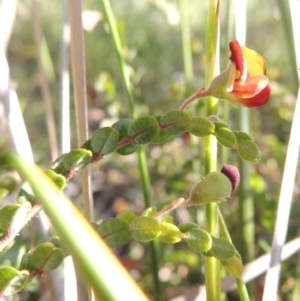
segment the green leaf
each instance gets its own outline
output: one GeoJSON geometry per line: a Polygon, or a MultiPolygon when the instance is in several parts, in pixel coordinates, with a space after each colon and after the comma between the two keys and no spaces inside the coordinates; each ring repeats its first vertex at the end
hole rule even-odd
{"type": "Polygon", "coordinates": [[[1,267],[0,270],[0,295],[3,295],[4,297],[9,296],[15,294],[25,287],[28,281],[29,276],[29,272],[27,271],[19,271],[11,267],[1,267]]]}
{"type": "Polygon", "coordinates": [[[35,199],[34,195],[32,191],[32,189],[28,182],[25,182],[22,186],[17,199],[18,204],[22,204],[28,201],[33,204],[34,202],[35,204],[35,199]]]}
{"type": "Polygon", "coordinates": [[[230,181],[228,177],[220,172],[216,171],[211,173],[204,177],[202,181],[195,185],[190,194],[189,198],[185,202],[185,206],[198,205],[213,202],[219,202],[224,201],[231,196],[232,186],[230,181]]]}
{"type": "Polygon", "coordinates": [[[1,209],[0,212],[0,229],[4,230],[2,231],[7,231],[10,227],[12,223],[14,217],[17,211],[22,206],[18,204],[11,204],[13,205],[8,205],[1,209]]]}
{"type": "Polygon", "coordinates": [[[173,110],[168,112],[160,117],[159,122],[161,126],[165,133],[172,135],[177,135],[183,132],[188,130],[191,123],[191,119],[187,113],[180,110],[173,110]]]}
{"type": "MultiPolygon", "coordinates": [[[[156,144],[160,144],[165,142],[171,138],[173,136],[167,133],[163,130],[161,129],[159,133],[155,138],[155,139],[151,141],[151,143],[156,144]]],[[[157,116],[153,116],[157,119],[158,123],[160,123],[160,119],[162,115],[155,115],[157,116]]]]}
{"type": "Polygon", "coordinates": [[[235,134],[228,128],[226,127],[221,127],[217,129],[216,128],[215,135],[216,137],[218,142],[222,145],[229,148],[235,148],[237,141],[235,134]]]}
{"type": "Polygon", "coordinates": [[[204,231],[203,229],[197,228],[192,228],[187,234],[187,238],[186,236],[185,240],[190,249],[196,252],[201,253],[208,251],[211,247],[212,241],[212,239],[208,232],[204,231]]]}
{"type": "Polygon", "coordinates": [[[134,138],[134,142],[138,143],[139,144],[144,144],[152,141],[160,132],[160,127],[155,117],[149,116],[145,116],[137,119],[129,126],[128,130],[128,134],[129,136],[134,138]]]}
{"type": "Polygon", "coordinates": [[[36,269],[40,269],[44,271],[45,272],[49,272],[57,268],[61,263],[63,261],[64,255],[63,251],[60,249],[55,247],[52,243],[48,242],[46,242],[36,247],[36,248],[32,253],[31,259],[32,263],[36,268],[36,269]]]}
{"type": "Polygon", "coordinates": [[[84,149],[75,149],[68,153],[64,158],[63,162],[64,166],[68,171],[72,170],[76,172],[87,166],[91,161],[92,156],[92,152],[88,150],[84,149]]]}
{"type": "MultiPolygon", "coordinates": [[[[131,124],[132,124],[133,120],[129,118],[124,118],[113,124],[112,128],[116,130],[119,134],[119,142],[127,137],[128,137],[128,129],[131,124]]],[[[117,148],[117,153],[119,153],[121,155],[128,155],[133,153],[138,149],[139,145],[133,142],[118,149],[117,148]]]]}
{"type": "Polygon", "coordinates": [[[122,219],[116,218],[112,218],[103,222],[98,226],[97,231],[102,237],[104,239],[108,246],[113,248],[115,247],[119,247],[126,244],[127,243],[131,240],[132,236],[128,223],[122,219]]]}
{"type": "Polygon", "coordinates": [[[189,231],[194,228],[199,228],[198,224],[194,223],[180,223],[178,226],[179,230],[183,233],[185,233],[189,231]]]}
{"type": "Polygon", "coordinates": [[[165,243],[172,244],[180,242],[182,238],[182,234],[178,228],[174,225],[166,222],[161,222],[160,225],[162,231],[160,236],[157,238],[161,241],[165,243]]]}
{"type": "Polygon", "coordinates": [[[258,147],[253,141],[247,140],[240,140],[242,141],[238,141],[236,148],[239,155],[245,160],[249,161],[253,163],[258,162],[261,156],[261,155],[260,151],[258,147]]]}
{"type": "Polygon", "coordinates": [[[128,223],[129,223],[135,218],[134,211],[134,210],[130,208],[131,209],[127,209],[121,212],[117,215],[117,218],[121,219],[127,222],[128,223]]]}
{"type": "Polygon", "coordinates": [[[148,208],[147,208],[142,212],[141,216],[153,217],[157,212],[157,210],[156,206],[152,206],[148,208]]]}
{"type": "Polygon", "coordinates": [[[165,142],[169,140],[172,136],[169,134],[162,130],[161,130],[159,134],[155,137],[153,141],[151,141],[151,143],[156,144],[160,144],[165,142]]]}
{"type": "Polygon", "coordinates": [[[65,177],[60,174],[57,174],[55,171],[51,170],[47,170],[49,171],[45,171],[45,173],[57,186],[61,191],[66,185],[66,181],[65,177]]]}
{"type": "Polygon", "coordinates": [[[132,232],[132,238],[136,240],[142,242],[146,242],[150,241],[154,239],[160,235],[162,231],[159,223],[151,217],[142,216],[134,219],[130,224],[130,228],[132,232]]]}
{"type": "Polygon", "coordinates": [[[205,118],[197,116],[191,118],[191,124],[189,128],[189,132],[194,135],[198,137],[209,136],[207,135],[213,134],[215,130],[215,126],[214,123],[205,118]]]}
{"type": "Polygon", "coordinates": [[[231,276],[236,277],[236,278],[241,276],[243,271],[243,265],[241,259],[236,255],[232,257],[225,261],[221,261],[222,265],[226,268],[227,271],[231,276]]]}
{"type": "Polygon", "coordinates": [[[23,255],[20,266],[20,269],[25,270],[29,270],[27,271],[32,272],[36,268],[32,261],[32,253],[27,253],[23,255]]]}
{"type": "Polygon", "coordinates": [[[222,122],[213,122],[215,126],[215,128],[216,130],[220,128],[226,127],[227,129],[228,125],[226,123],[222,122]]]}
{"type": "Polygon", "coordinates": [[[92,139],[88,139],[80,148],[82,149],[86,149],[87,150],[92,151],[91,140],[92,139]]]}
{"type": "Polygon", "coordinates": [[[119,138],[118,132],[114,129],[109,127],[104,127],[96,132],[91,139],[91,147],[93,152],[97,154],[99,153],[102,155],[106,155],[114,151],[117,145],[119,138]]]}
{"type": "Polygon", "coordinates": [[[234,245],[233,247],[232,243],[227,240],[223,238],[220,238],[212,237],[212,245],[210,251],[209,249],[210,254],[216,258],[221,261],[225,261],[229,259],[234,256],[236,251],[234,245]]]}
{"type": "MultiPolygon", "coordinates": [[[[7,173],[0,174],[0,190],[6,195],[3,195],[3,199],[7,194],[12,193],[18,188],[18,183],[16,177],[11,174],[12,173],[5,172],[7,173]]],[[[0,191],[0,201],[2,196],[0,191]]]]}
{"type": "Polygon", "coordinates": [[[51,167],[52,170],[58,174],[64,175],[69,171],[65,168],[64,163],[65,158],[67,155],[67,153],[66,153],[62,155],[55,160],[51,167]]]}
{"type": "Polygon", "coordinates": [[[0,212],[0,228],[4,231],[8,231],[6,230],[11,229],[11,231],[20,231],[21,228],[25,223],[27,217],[30,212],[31,208],[31,204],[27,201],[22,204],[16,204],[8,205],[1,209],[0,212]]]}
{"type": "Polygon", "coordinates": [[[234,133],[236,137],[237,140],[240,141],[253,141],[252,137],[248,134],[244,132],[234,131],[234,133]]]}

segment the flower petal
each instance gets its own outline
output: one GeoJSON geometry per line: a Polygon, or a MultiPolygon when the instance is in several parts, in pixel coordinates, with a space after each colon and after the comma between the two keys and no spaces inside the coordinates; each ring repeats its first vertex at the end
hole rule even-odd
{"type": "Polygon", "coordinates": [[[240,103],[242,106],[249,107],[255,107],[264,105],[269,99],[271,91],[271,89],[269,85],[266,86],[266,87],[257,94],[255,96],[248,98],[244,98],[240,99],[240,103]]]}
{"type": "Polygon", "coordinates": [[[239,44],[237,40],[233,40],[229,42],[230,54],[230,60],[235,64],[236,70],[237,72],[238,70],[239,76],[235,79],[241,82],[243,84],[245,81],[247,77],[247,73],[248,74],[246,61],[245,61],[242,49],[239,44]]]}
{"type": "Polygon", "coordinates": [[[259,93],[269,84],[269,78],[263,75],[257,75],[259,76],[255,76],[249,77],[247,78],[244,85],[239,84],[237,81],[235,81],[233,89],[231,92],[233,94],[237,97],[240,98],[247,98],[252,97],[259,93]]]}
{"type": "Polygon", "coordinates": [[[244,59],[246,61],[248,72],[248,76],[265,75],[266,73],[266,64],[264,59],[263,58],[263,57],[253,50],[246,47],[241,47],[244,59]]]}

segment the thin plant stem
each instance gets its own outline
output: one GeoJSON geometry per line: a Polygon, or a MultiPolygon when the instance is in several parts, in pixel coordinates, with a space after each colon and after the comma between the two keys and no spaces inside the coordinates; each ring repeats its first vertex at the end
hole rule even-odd
{"type": "Polygon", "coordinates": [[[51,148],[50,147],[51,152],[51,156],[52,162],[58,157],[58,144],[56,134],[56,130],[55,125],[54,116],[51,93],[47,80],[45,67],[43,58],[42,53],[42,37],[41,26],[38,13],[40,13],[36,3],[36,0],[32,0],[32,15],[34,31],[34,38],[37,51],[37,56],[39,71],[39,81],[45,105],[45,112],[48,132],[51,148]]]}
{"type": "MultiPolygon", "coordinates": [[[[71,56],[73,76],[73,82],[75,98],[75,103],[78,132],[78,140],[80,146],[88,139],[87,107],[86,92],[85,62],[84,43],[82,21],[82,5],[81,0],[68,0],[68,7],[71,37],[71,56]]],[[[82,170],[81,175],[82,190],[84,215],[89,221],[93,221],[93,200],[91,188],[91,178],[89,168],[82,170]]]]}
{"type": "MultiPolygon", "coordinates": [[[[242,279],[239,277],[240,278],[235,278],[239,294],[240,300],[243,301],[250,301],[250,300],[246,286],[242,279]]],[[[232,243],[231,237],[230,235],[224,219],[220,210],[218,208],[218,213],[220,228],[223,238],[224,237],[229,241],[232,243]]]]}
{"type": "Polygon", "coordinates": [[[278,10],[278,11],[280,15],[280,20],[283,26],[285,40],[284,42],[286,50],[287,48],[288,55],[287,59],[289,60],[289,64],[286,65],[291,67],[290,68],[290,73],[292,74],[291,79],[291,83],[292,91],[297,94],[298,87],[299,85],[297,73],[297,69],[293,67],[296,65],[295,49],[294,47],[293,34],[291,29],[290,14],[288,10],[288,1],[284,0],[277,0],[278,10]]]}
{"type": "Polygon", "coordinates": [[[191,47],[191,39],[189,22],[188,5],[188,1],[186,0],[179,0],[179,6],[181,30],[182,44],[183,61],[184,65],[184,70],[186,86],[186,95],[189,95],[191,90],[194,77],[193,70],[192,54],[191,47]]]}
{"type": "MultiPolygon", "coordinates": [[[[60,99],[61,129],[61,140],[60,144],[61,154],[65,153],[70,152],[71,145],[70,122],[70,86],[69,63],[70,32],[70,28],[69,24],[68,15],[67,0],[62,0],[62,31],[60,49],[60,89],[61,95],[60,99]]],[[[64,278],[63,285],[64,289],[63,290],[64,294],[57,294],[57,298],[66,301],[74,301],[78,300],[78,294],[77,289],[73,289],[77,286],[77,281],[76,272],[74,266],[73,259],[70,255],[64,258],[63,264],[63,268],[64,278]]],[[[58,278],[56,274],[56,279],[58,278]]]]}
{"type": "MultiPolygon", "coordinates": [[[[300,85],[298,86],[298,92],[294,114],[291,129],[283,175],[278,205],[277,214],[272,244],[271,256],[269,268],[266,276],[265,287],[263,295],[263,301],[273,301],[277,300],[277,292],[281,268],[280,259],[282,250],[286,237],[292,201],[294,183],[296,174],[298,157],[299,157],[300,139],[299,131],[300,125],[300,85]]],[[[300,38],[298,32],[300,24],[298,13],[300,10],[300,4],[298,0],[291,0],[289,1],[293,32],[294,41],[297,65],[298,73],[298,85],[300,81],[300,38]]]]}
{"type": "Polygon", "coordinates": [[[70,79],[68,63],[69,61],[70,34],[70,27],[68,19],[67,0],[63,0],[62,21],[62,32],[60,50],[60,82],[61,96],[60,100],[61,110],[61,153],[65,153],[70,151],[70,144],[71,140],[70,133],[70,79]]]}
{"type": "MultiPolygon", "coordinates": [[[[219,73],[219,0],[209,0],[208,15],[206,31],[206,61],[207,65],[206,72],[206,86],[208,86],[213,78],[219,73]]],[[[205,257],[206,275],[206,292],[208,301],[216,301],[220,300],[220,263],[215,257],[205,257]]],[[[204,141],[205,163],[205,175],[217,169],[217,144],[215,136],[211,135],[206,137],[204,141]]],[[[207,221],[207,229],[212,234],[218,236],[218,227],[217,204],[211,203],[205,206],[206,217],[207,221]]],[[[215,115],[217,112],[218,100],[212,97],[207,97],[205,105],[206,116],[215,115]]]]}
{"type": "MultiPolygon", "coordinates": [[[[241,181],[239,187],[239,236],[240,246],[239,250],[244,262],[247,263],[254,259],[255,255],[255,235],[254,212],[254,200],[250,193],[250,163],[247,161],[239,158],[239,169],[241,177],[241,181]]],[[[246,37],[246,0],[235,0],[235,28],[236,38],[241,45],[245,45],[246,37]]],[[[249,117],[250,113],[248,108],[242,107],[239,110],[239,129],[244,132],[249,132],[250,130],[249,117]]],[[[254,292],[253,285],[248,285],[250,291],[254,292]]]]}
{"type": "Polygon", "coordinates": [[[36,167],[30,167],[23,162],[19,157],[12,153],[0,157],[0,164],[12,164],[23,179],[29,182],[35,195],[39,201],[56,230],[61,240],[75,260],[83,278],[93,287],[97,300],[114,301],[127,299],[129,295],[131,300],[147,301],[148,299],[125,269],[116,258],[104,241],[100,237],[81,213],[73,204],[42,171],[36,167]]]}
{"type": "MultiPolygon", "coordinates": [[[[78,142],[81,146],[88,138],[87,106],[86,91],[85,55],[84,46],[84,42],[82,22],[82,5],[81,0],[68,0],[68,8],[70,26],[71,40],[71,54],[72,70],[75,101],[75,109],[77,124],[78,142]]],[[[94,215],[94,208],[92,191],[91,186],[91,178],[90,167],[89,167],[81,171],[81,181],[83,205],[84,216],[89,222],[93,221],[94,215]]],[[[87,290],[89,300],[94,301],[94,295],[90,286],[87,290]]]]}
{"type": "MultiPolygon", "coordinates": [[[[124,58],[122,52],[121,42],[116,26],[113,13],[110,4],[109,0],[102,0],[105,15],[107,20],[111,35],[112,39],[117,55],[122,78],[123,83],[125,90],[129,107],[129,112],[134,120],[137,116],[136,110],[134,104],[134,99],[127,66],[124,58]]],[[[149,173],[145,153],[143,149],[139,148],[137,152],[139,168],[141,178],[141,182],[143,191],[144,201],[145,207],[151,207],[150,188],[150,184],[149,173]]],[[[152,263],[151,264],[153,280],[153,298],[158,301],[163,300],[162,288],[158,276],[159,267],[158,260],[158,255],[159,251],[157,242],[150,242],[150,254],[152,263]]]]}

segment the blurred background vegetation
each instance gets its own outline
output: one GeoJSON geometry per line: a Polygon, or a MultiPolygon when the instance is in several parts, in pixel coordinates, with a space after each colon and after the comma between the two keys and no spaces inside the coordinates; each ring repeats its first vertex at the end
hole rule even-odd
{"type": "MultiPolygon", "coordinates": [[[[139,116],[147,114],[156,115],[178,108],[185,98],[204,86],[205,70],[205,32],[207,1],[189,0],[188,4],[194,79],[192,83],[187,83],[185,79],[181,36],[179,2],[175,0],[123,0],[111,2],[132,80],[135,104],[139,116]]],[[[289,47],[290,37],[286,4],[282,1],[269,0],[263,1],[254,0],[247,3],[247,46],[255,50],[266,59],[272,90],[271,98],[265,106],[253,109],[250,113],[251,135],[258,144],[263,156],[258,163],[251,165],[251,190],[255,205],[255,251],[257,257],[270,250],[288,138],[298,86],[295,59],[289,47]]],[[[129,113],[116,56],[100,2],[95,0],[84,0],[83,5],[83,17],[86,59],[87,92],[90,136],[100,127],[112,124],[121,118],[128,117],[129,113]]],[[[36,48],[33,36],[31,1],[23,0],[18,3],[17,15],[8,49],[8,57],[13,84],[18,94],[34,155],[35,162],[46,170],[51,164],[51,154],[45,118],[45,108],[41,93],[36,48]]],[[[183,135],[161,145],[150,145],[144,146],[150,171],[153,204],[160,208],[180,196],[186,197],[196,178],[203,175],[194,175],[193,163],[194,157],[203,162],[203,147],[201,139],[197,140],[198,148],[191,147],[189,135],[183,135]]],[[[105,219],[114,215],[133,204],[137,214],[144,209],[135,153],[124,158],[117,154],[112,154],[92,166],[93,189],[97,220],[105,219]]],[[[182,244],[172,246],[160,244],[160,279],[167,297],[175,296],[187,287],[201,283],[205,280],[199,268],[202,258],[190,251],[182,244]]],[[[59,100],[60,96],[59,72],[62,23],[62,1],[38,1],[44,42],[43,55],[46,63],[46,72],[52,95],[56,125],[60,122],[59,100]]],[[[146,254],[148,245],[134,243],[115,251],[144,290],[151,294],[151,276],[146,254]]],[[[228,41],[235,38],[231,10],[233,1],[225,0],[221,2],[221,33],[220,42],[222,71],[228,64],[228,41]]],[[[280,290],[281,300],[289,300],[297,275],[296,268],[299,257],[295,255],[284,265],[280,290]]],[[[224,205],[225,214],[234,243],[239,250],[238,222],[238,198],[235,194],[230,202],[224,205]]],[[[300,173],[298,169],[288,236],[288,240],[299,234],[300,173]]],[[[75,202],[80,194],[79,175],[66,188],[67,192],[75,202]]],[[[178,210],[173,216],[180,222],[196,220],[195,211],[178,210]]],[[[75,129],[76,125],[73,102],[71,108],[72,149],[78,147],[75,129]]],[[[228,121],[230,129],[238,130],[237,109],[232,107],[228,121]]],[[[229,151],[227,163],[238,165],[238,157],[235,151],[229,151]]],[[[263,283],[259,279],[256,283],[256,293],[259,297],[263,283]]],[[[203,116],[203,103],[196,104],[198,114],[203,116]]],[[[32,298],[27,291],[22,300],[42,300],[32,298]]],[[[219,114],[222,119],[224,101],[219,105],[219,114]]],[[[199,211],[197,219],[204,222],[204,213],[199,211]]],[[[236,300],[233,294],[229,300],[236,300]]]]}

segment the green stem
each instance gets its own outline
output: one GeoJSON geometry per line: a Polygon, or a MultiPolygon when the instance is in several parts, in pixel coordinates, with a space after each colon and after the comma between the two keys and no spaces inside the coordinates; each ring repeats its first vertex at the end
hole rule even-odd
{"type": "MultiPolygon", "coordinates": [[[[206,86],[208,86],[213,78],[219,73],[219,57],[218,53],[219,47],[219,0],[209,0],[209,7],[206,31],[206,61],[207,65],[206,72],[206,86]]],[[[220,300],[220,265],[218,260],[213,257],[205,257],[206,273],[206,292],[208,301],[216,301],[220,300]]],[[[217,166],[217,144],[214,135],[207,136],[204,141],[205,145],[204,147],[205,155],[205,175],[215,170],[217,166]]],[[[218,236],[218,228],[217,205],[213,203],[209,203],[205,207],[207,222],[207,230],[214,235],[218,236]]],[[[207,97],[206,104],[206,116],[215,115],[217,114],[217,108],[218,100],[212,97],[207,97]]]]}
{"type": "MultiPolygon", "coordinates": [[[[250,299],[248,293],[247,288],[245,284],[242,279],[242,278],[238,277],[240,278],[235,278],[238,289],[239,295],[241,301],[250,301],[250,299]]],[[[221,232],[223,237],[227,239],[228,241],[232,242],[231,237],[230,235],[224,219],[220,210],[218,210],[218,214],[220,227],[221,232]]]]}
{"type": "Polygon", "coordinates": [[[124,296],[130,296],[130,300],[139,300],[144,301],[148,300],[136,283],[116,258],[108,247],[79,211],[70,200],[66,198],[53,182],[38,168],[26,165],[19,157],[12,153],[0,157],[0,165],[11,166],[19,173],[21,177],[29,183],[32,188],[34,194],[39,201],[59,236],[77,264],[83,278],[93,288],[97,300],[115,301],[116,300],[124,300],[124,296]]]}
{"type": "MultiPolygon", "coordinates": [[[[133,119],[137,118],[137,114],[135,109],[134,102],[130,80],[126,63],[122,54],[122,48],[120,38],[116,27],[114,18],[110,3],[108,0],[102,0],[104,11],[108,24],[111,34],[113,42],[117,55],[122,78],[123,83],[125,90],[129,107],[130,114],[133,119]]],[[[150,188],[150,184],[149,173],[145,153],[143,149],[139,148],[137,152],[138,158],[139,169],[141,178],[141,182],[143,191],[145,207],[151,207],[150,188]]],[[[150,242],[151,265],[152,271],[154,292],[153,293],[153,298],[158,301],[163,301],[163,296],[162,291],[158,276],[159,266],[158,262],[158,258],[159,251],[157,242],[150,242]]]]}
{"type": "MultiPolygon", "coordinates": [[[[247,263],[254,259],[255,255],[255,236],[254,213],[254,206],[253,199],[250,193],[250,163],[239,158],[240,176],[241,180],[239,190],[239,231],[240,251],[244,262],[247,263]]],[[[249,110],[246,108],[240,108],[240,130],[244,132],[249,132],[249,110]]]]}
{"type": "Polygon", "coordinates": [[[184,69],[186,85],[186,95],[189,95],[191,90],[194,76],[193,73],[192,55],[191,46],[190,28],[189,23],[189,18],[187,0],[179,0],[179,5],[181,24],[182,47],[183,55],[184,69]]]}
{"type": "Polygon", "coordinates": [[[121,41],[119,36],[115,22],[114,16],[111,8],[109,0],[102,0],[104,11],[110,31],[114,46],[115,50],[116,51],[122,79],[125,90],[126,95],[129,106],[129,110],[131,114],[133,119],[137,118],[136,112],[134,104],[134,100],[132,92],[130,80],[125,60],[123,56],[122,49],[121,41]]]}

